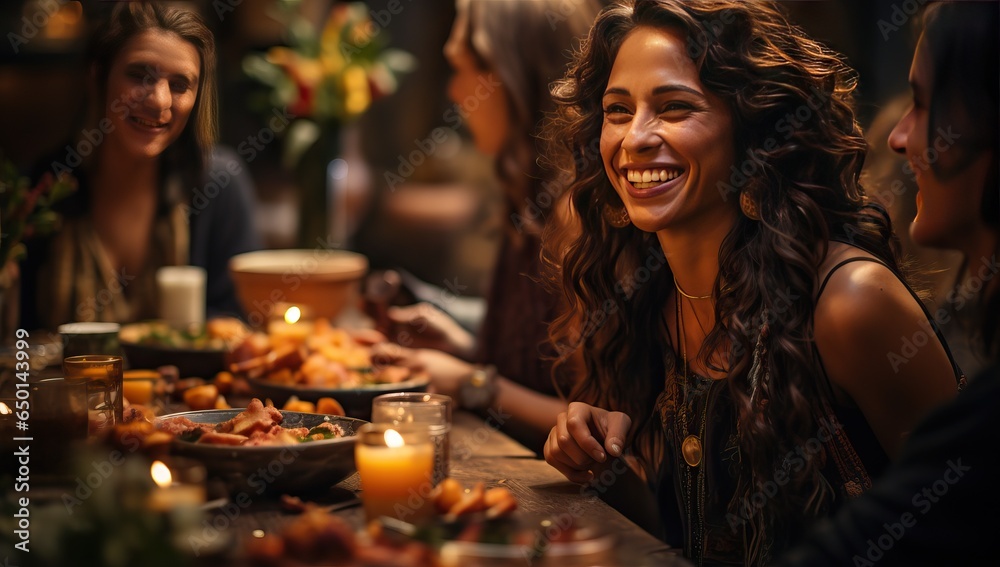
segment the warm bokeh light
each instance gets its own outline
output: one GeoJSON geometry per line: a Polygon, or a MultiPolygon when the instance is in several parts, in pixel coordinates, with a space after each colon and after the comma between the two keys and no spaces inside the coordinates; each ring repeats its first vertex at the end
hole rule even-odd
{"type": "Polygon", "coordinates": [[[301,317],[301,311],[299,307],[295,306],[291,306],[285,311],[284,318],[287,323],[292,324],[296,323],[301,317]]]}
{"type": "Polygon", "coordinates": [[[162,488],[170,486],[172,481],[172,475],[167,465],[160,461],[154,461],[152,464],[150,469],[152,478],[157,485],[162,488]]]}
{"type": "Polygon", "coordinates": [[[0,415],[5,415],[13,413],[12,409],[6,404],[2,402],[0,402],[0,415]]]}
{"type": "Polygon", "coordinates": [[[404,445],[403,437],[396,431],[392,429],[387,429],[384,434],[384,438],[387,446],[391,448],[400,447],[404,445]]]}

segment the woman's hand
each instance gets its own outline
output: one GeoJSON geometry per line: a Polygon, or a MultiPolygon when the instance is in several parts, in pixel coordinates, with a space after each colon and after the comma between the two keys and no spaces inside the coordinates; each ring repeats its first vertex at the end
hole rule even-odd
{"type": "Polygon", "coordinates": [[[591,471],[607,461],[608,453],[613,457],[621,456],[631,424],[631,417],[621,412],[613,412],[578,402],[569,403],[567,411],[559,414],[557,420],[557,425],[551,430],[543,450],[546,461],[573,482],[582,484],[591,480],[594,476],[591,471]]]}
{"type": "Polygon", "coordinates": [[[391,307],[386,311],[391,327],[388,334],[391,340],[410,347],[434,349],[465,358],[470,357],[474,348],[474,337],[448,315],[429,303],[420,303],[402,307],[391,307]]]}
{"type": "Polygon", "coordinates": [[[413,349],[404,347],[391,343],[383,343],[372,347],[372,359],[375,364],[403,366],[415,371],[425,371],[430,375],[431,381],[430,390],[435,393],[439,393],[450,396],[457,405],[460,387],[471,375],[473,371],[473,365],[444,352],[432,349],[413,349]]]}

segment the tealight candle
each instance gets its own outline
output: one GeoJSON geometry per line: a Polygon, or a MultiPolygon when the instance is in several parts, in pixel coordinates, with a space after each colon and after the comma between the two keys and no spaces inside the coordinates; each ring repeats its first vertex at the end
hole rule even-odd
{"type": "Polygon", "coordinates": [[[451,427],[452,414],[451,409],[451,397],[441,394],[404,392],[379,395],[373,399],[371,423],[387,423],[395,425],[413,423],[426,425],[435,449],[435,461],[433,479],[435,486],[448,476],[450,455],[449,435],[451,427]]]}
{"type": "Polygon", "coordinates": [[[155,484],[147,499],[147,507],[153,511],[166,512],[183,508],[196,508],[202,505],[206,500],[205,475],[205,470],[199,463],[182,459],[173,459],[167,462],[157,460],[153,462],[150,468],[150,474],[155,484]]]}
{"type": "Polygon", "coordinates": [[[274,349],[290,346],[299,346],[304,344],[313,330],[313,324],[304,318],[304,309],[298,306],[290,305],[283,313],[283,318],[269,321],[268,328],[268,334],[274,349]]]}
{"type": "Polygon", "coordinates": [[[357,431],[359,437],[355,451],[356,463],[361,481],[361,498],[369,521],[382,516],[388,516],[412,523],[426,518],[432,510],[429,499],[431,490],[434,459],[434,450],[426,426],[397,426],[389,424],[366,424],[357,431]]]}

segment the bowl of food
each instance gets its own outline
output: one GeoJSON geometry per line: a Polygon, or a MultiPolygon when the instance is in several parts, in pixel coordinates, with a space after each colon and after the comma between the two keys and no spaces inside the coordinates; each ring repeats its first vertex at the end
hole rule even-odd
{"type": "Polygon", "coordinates": [[[277,410],[255,398],[245,409],[189,411],[156,418],[156,427],[175,436],[170,453],[200,460],[210,475],[224,481],[231,492],[253,494],[276,493],[298,494],[325,491],[355,472],[354,450],[357,428],[368,422],[348,417],[277,410]]]}
{"type": "Polygon", "coordinates": [[[276,304],[285,303],[308,306],[317,317],[335,319],[351,301],[360,301],[361,282],[368,269],[368,260],[364,255],[342,250],[318,249],[286,249],[257,251],[237,255],[230,260],[229,268],[239,299],[252,324],[261,325],[271,317],[276,304]]]}
{"type": "Polygon", "coordinates": [[[200,377],[209,379],[225,369],[230,346],[250,332],[240,320],[232,318],[220,318],[208,321],[206,325],[182,329],[175,328],[162,321],[149,321],[123,325],[119,333],[119,342],[129,367],[150,369],[165,365],[177,366],[180,377],[200,377]]]}
{"type": "Polygon", "coordinates": [[[424,372],[415,375],[410,379],[393,383],[368,383],[353,387],[324,387],[276,382],[263,378],[249,379],[248,383],[254,395],[272,400],[276,405],[284,405],[293,397],[299,400],[316,403],[322,398],[333,398],[343,407],[345,415],[364,420],[369,420],[372,412],[372,400],[382,394],[402,392],[425,392],[429,384],[429,378],[424,372]]]}
{"type": "Polygon", "coordinates": [[[268,334],[256,333],[234,349],[228,369],[233,375],[247,380],[252,394],[263,399],[270,399],[275,405],[284,405],[292,396],[309,403],[328,396],[339,402],[348,416],[368,420],[371,414],[371,401],[378,395],[394,392],[425,392],[430,381],[427,372],[402,366],[378,364],[373,358],[371,344],[374,338],[368,333],[335,327],[326,318],[314,321],[294,323],[295,333],[290,333],[288,326],[272,328],[268,334]]]}

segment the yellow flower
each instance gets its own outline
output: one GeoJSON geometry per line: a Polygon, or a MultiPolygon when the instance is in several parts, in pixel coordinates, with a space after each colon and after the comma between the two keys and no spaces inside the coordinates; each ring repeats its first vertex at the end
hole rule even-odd
{"type": "Polygon", "coordinates": [[[371,89],[365,69],[358,65],[349,65],[343,74],[343,83],[345,94],[345,110],[348,115],[357,115],[365,111],[371,102],[371,89]]]}

